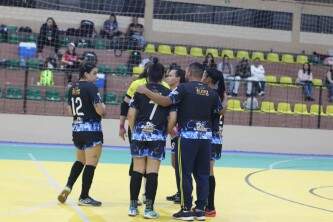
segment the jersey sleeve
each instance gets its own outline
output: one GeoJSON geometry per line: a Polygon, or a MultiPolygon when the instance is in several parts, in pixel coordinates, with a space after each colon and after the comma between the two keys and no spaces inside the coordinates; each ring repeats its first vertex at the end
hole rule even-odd
{"type": "Polygon", "coordinates": [[[220,98],[217,94],[216,92],[215,95],[213,107],[213,113],[217,114],[221,112],[223,108],[223,106],[220,98]]]}
{"type": "Polygon", "coordinates": [[[132,108],[139,109],[140,97],[138,93],[135,93],[130,102],[129,106],[132,108]]]}
{"type": "Polygon", "coordinates": [[[136,82],[135,81],[131,83],[128,89],[126,94],[131,98],[133,98],[134,95],[137,87],[136,86],[136,82]]]}
{"type": "Polygon", "coordinates": [[[175,105],[179,103],[183,100],[185,93],[185,88],[183,84],[180,85],[176,88],[169,94],[169,98],[171,99],[173,105],[175,105]]]}
{"type": "Polygon", "coordinates": [[[89,95],[93,103],[93,104],[102,103],[102,100],[99,92],[97,87],[93,84],[90,88],[89,93],[89,95]]]}

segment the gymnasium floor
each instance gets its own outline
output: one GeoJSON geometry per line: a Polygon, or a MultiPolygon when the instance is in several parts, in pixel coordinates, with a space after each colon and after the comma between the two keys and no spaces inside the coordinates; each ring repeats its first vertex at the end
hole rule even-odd
{"type": "MultiPolygon", "coordinates": [[[[81,180],[79,179],[66,205],[59,204],[56,199],[58,193],[65,183],[74,157],[74,150],[71,146],[4,143],[0,143],[0,222],[43,222],[47,221],[66,222],[90,221],[95,222],[144,221],[141,215],[133,219],[127,216],[129,193],[129,180],[128,173],[129,153],[126,148],[105,148],[100,164],[96,172],[90,195],[103,202],[103,206],[99,208],[79,207],[76,204],[79,193],[81,180]]],[[[248,153],[226,152],[218,163],[215,171],[217,184],[216,193],[216,204],[218,215],[209,221],[228,222],[333,222],[333,157],[323,156],[275,155],[270,154],[248,153]]],[[[157,194],[156,209],[162,215],[158,221],[174,221],[170,215],[178,210],[178,206],[166,201],[165,196],[175,193],[175,185],[173,171],[169,163],[169,152],[163,163],[159,176],[159,185],[157,194]]]]}

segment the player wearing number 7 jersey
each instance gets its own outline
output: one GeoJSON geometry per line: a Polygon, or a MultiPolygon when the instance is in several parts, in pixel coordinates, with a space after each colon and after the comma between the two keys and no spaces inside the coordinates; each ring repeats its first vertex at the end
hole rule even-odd
{"type": "MultiPolygon", "coordinates": [[[[168,116],[173,111],[173,107],[161,107],[151,101],[145,95],[136,93],[130,103],[130,108],[128,112],[128,121],[132,132],[131,153],[133,160],[133,172],[131,176],[130,187],[130,205],[128,215],[131,216],[135,216],[138,214],[137,203],[142,177],[146,171],[146,205],[144,213],[144,217],[150,219],[156,218],[160,215],[154,210],[154,203],[157,189],[158,177],[160,162],[165,157],[165,148],[168,125],[168,116]]],[[[160,84],[164,74],[164,67],[158,62],[157,58],[154,58],[153,63],[148,70],[148,74],[149,82],[146,86],[151,90],[165,96],[169,94],[170,90],[160,84]]]]}
{"type": "Polygon", "coordinates": [[[77,149],[76,155],[77,159],[72,167],[64,190],[59,194],[58,199],[61,203],[64,203],[70,193],[75,182],[83,170],[82,183],[82,189],[78,204],[84,206],[101,206],[101,202],[95,200],[89,196],[89,192],[94,176],[94,172],[99,160],[101,154],[103,141],[103,136],[101,123],[101,119],[105,112],[105,106],[101,99],[100,95],[97,88],[94,83],[96,81],[98,69],[94,65],[88,64],[84,64],[80,70],[80,80],[69,89],[68,106],[68,110],[73,117],[72,131],[73,141],[77,149]]]}

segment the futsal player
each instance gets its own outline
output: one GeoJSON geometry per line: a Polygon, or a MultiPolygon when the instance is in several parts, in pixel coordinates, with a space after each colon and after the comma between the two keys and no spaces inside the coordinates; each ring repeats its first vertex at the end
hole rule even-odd
{"type": "MultiPolygon", "coordinates": [[[[213,115],[212,128],[212,132],[211,149],[212,147],[210,166],[209,187],[209,191],[207,205],[205,211],[205,215],[208,217],[215,217],[216,213],[214,201],[215,197],[215,190],[216,184],[214,174],[214,169],[215,161],[221,159],[222,143],[223,117],[218,113],[214,113],[213,115]]],[[[223,76],[222,72],[221,72],[216,69],[207,69],[204,73],[203,82],[207,84],[210,88],[215,89],[218,94],[223,102],[224,111],[226,107],[226,100],[227,96],[225,90],[225,85],[223,76]]]]}
{"type": "Polygon", "coordinates": [[[83,171],[81,192],[78,204],[82,206],[101,206],[101,202],[93,199],[89,196],[89,192],[93,179],[95,170],[99,160],[102,151],[103,137],[101,119],[105,112],[105,106],[101,99],[100,95],[97,88],[94,83],[96,81],[98,69],[94,65],[90,64],[84,64],[80,69],[79,81],[72,86],[69,90],[68,105],[68,111],[73,116],[72,131],[72,135],[74,144],[77,149],[76,154],[77,159],[72,167],[65,187],[58,197],[58,199],[61,203],[65,202],[72,189],[74,184],[81,173],[83,171]]]}
{"type": "MultiPolygon", "coordinates": [[[[187,69],[186,76],[190,82],[181,84],[168,96],[163,96],[155,93],[143,86],[138,88],[138,92],[144,94],[159,105],[164,106],[169,106],[172,104],[177,104],[177,121],[180,132],[180,137],[178,145],[178,150],[176,156],[179,169],[181,197],[181,210],[173,215],[174,218],[186,221],[195,219],[200,220],[205,220],[205,208],[209,190],[210,160],[211,159],[212,117],[212,113],[222,113],[222,104],[218,95],[214,90],[210,89],[208,85],[201,82],[203,75],[203,66],[198,63],[192,63],[187,69]],[[192,205],[192,174],[196,176],[197,188],[197,199],[195,208],[191,211],[192,205]]],[[[170,115],[169,122],[174,122],[175,120],[173,115],[170,115]]]]}

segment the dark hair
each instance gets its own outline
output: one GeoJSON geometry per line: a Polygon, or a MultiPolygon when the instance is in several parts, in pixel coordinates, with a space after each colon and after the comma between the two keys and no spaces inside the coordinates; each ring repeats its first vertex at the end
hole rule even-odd
{"type": "Polygon", "coordinates": [[[203,62],[203,66],[206,68],[204,69],[211,68],[215,68],[216,66],[216,65],[213,54],[211,53],[207,53],[207,54],[204,61],[203,62]],[[208,64],[208,57],[211,57],[211,64],[208,64]]]}
{"type": "MultiPolygon", "coordinates": [[[[74,46],[72,55],[76,55],[76,47],[74,46]]],[[[66,53],[71,54],[68,48],[69,48],[69,44],[67,47],[66,53]]]]}
{"type": "Polygon", "coordinates": [[[195,63],[191,63],[189,66],[189,70],[193,76],[195,76],[199,78],[202,78],[204,70],[204,66],[201,64],[197,62],[193,62],[195,63]]]}
{"type": "Polygon", "coordinates": [[[179,68],[176,68],[172,70],[176,70],[176,77],[179,77],[180,79],[180,83],[184,83],[186,81],[185,76],[185,71],[183,69],[179,68]]]}
{"type": "Polygon", "coordinates": [[[213,80],[213,84],[214,84],[218,83],[218,87],[217,90],[218,94],[222,100],[224,96],[225,86],[223,74],[222,72],[216,69],[212,68],[213,69],[207,69],[206,71],[207,77],[209,77],[213,80]]]}
{"type": "Polygon", "coordinates": [[[308,72],[307,73],[309,76],[311,72],[311,65],[308,61],[307,63],[304,63],[302,68],[304,73],[308,72]],[[308,65],[308,69],[306,71],[305,69],[305,65],[308,65]]]}
{"type": "Polygon", "coordinates": [[[114,17],[115,21],[117,21],[117,19],[115,13],[111,13],[110,16],[111,18],[111,16],[114,17]]]}
{"type": "Polygon", "coordinates": [[[155,83],[159,82],[163,79],[164,73],[164,67],[163,65],[159,63],[159,61],[157,57],[153,57],[152,59],[152,63],[148,68],[147,70],[149,79],[151,82],[155,82],[155,83]]]}
{"type": "Polygon", "coordinates": [[[84,79],[85,77],[85,73],[90,73],[95,67],[96,69],[96,65],[90,63],[86,63],[84,64],[80,67],[79,74],[79,79],[84,79]]]}
{"type": "Polygon", "coordinates": [[[52,18],[54,17],[48,17],[46,20],[46,24],[48,20],[51,20],[53,23],[53,27],[56,28],[58,27],[54,19],[52,18]]]}

